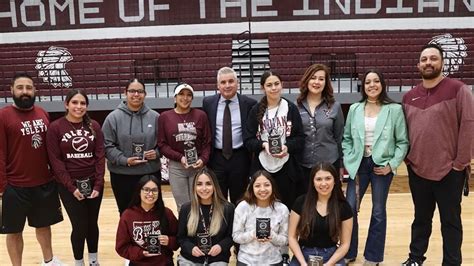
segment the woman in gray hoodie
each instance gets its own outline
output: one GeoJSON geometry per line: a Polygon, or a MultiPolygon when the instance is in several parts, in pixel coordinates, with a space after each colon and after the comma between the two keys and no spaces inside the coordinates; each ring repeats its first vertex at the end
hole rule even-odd
{"type": "Polygon", "coordinates": [[[159,114],[145,105],[144,101],[146,94],[144,83],[134,77],[128,84],[125,90],[126,100],[107,116],[105,120],[102,128],[104,135],[104,139],[108,170],[109,168],[112,189],[117,203],[120,214],[127,208],[131,199],[134,188],[141,177],[150,174],[154,175],[161,181],[159,154],[157,143],[158,120],[159,114]]]}

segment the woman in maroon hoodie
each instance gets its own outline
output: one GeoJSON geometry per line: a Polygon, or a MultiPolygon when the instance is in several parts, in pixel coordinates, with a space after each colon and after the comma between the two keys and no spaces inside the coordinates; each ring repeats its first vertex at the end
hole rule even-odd
{"type": "Polygon", "coordinates": [[[164,206],[160,183],[158,179],[152,175],[146,175],[139,180],[129,207],[121,215],[117,231],[115,248],[118,254],[122,257],[130,260],[130,266],[158,266],[173,265],[173,251],[178,249],[176,238],[178,223],[176,218],[171,210],[164,206]]]}
{"type": "Polygon", "coordinates": [[[85,242],[87,241],[89,256],[89,265],[99,266],[97,254],[99,234],[98,222],[98,216],[102,198],[105,166],[104,137],[100,126],[95,120],[91,120],[87,113],[89,101],[86,93],[80,90],[71,89],[66,96],[65,105],[66,115],[52,122],[47,133],[47,147],[49,160],[56,179],[59,184],[58,188],[61,199],[70,219],[72,225],[71,242],[76,266],[84,265],[83,255],[85,242]]]}

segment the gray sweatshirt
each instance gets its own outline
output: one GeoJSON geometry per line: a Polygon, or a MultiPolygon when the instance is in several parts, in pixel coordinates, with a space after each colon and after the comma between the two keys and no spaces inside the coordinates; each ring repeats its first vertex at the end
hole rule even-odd
{"type": "Polygon", "coordinates": [[[102,127],[104,135],[104,141],[108,168],[110,172],[127,175],[141,175],[150,174],[160,171],[160,166],[159,153],[157,145],[158,119],[159,113],[151,109],[144,105],[139,111],[135,112],[128,109],[125,100],[113,111],[107,116],[102,127]],[[147,163],[129,167],[127,165],[127,158],[132,156],[132,143],[139,144],[144,144],[144,151],[155,149],[157,153],[157,159],[148,161],[147,163]]]}

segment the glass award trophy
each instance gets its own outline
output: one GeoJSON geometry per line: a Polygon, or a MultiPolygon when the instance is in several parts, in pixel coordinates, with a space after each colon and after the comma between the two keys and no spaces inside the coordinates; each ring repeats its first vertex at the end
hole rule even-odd
{"type": "Polygon", "coordinates": [[[278,154],[282,152],[282,143],[280,134],[277,133],[276,130],[271,130],[269,133],[268,138],[269,150],[271,154],[278,154]]]}
{"type": "Polygon", "coordinates": [[[309,255],[308,260],[308,266],[323,266],[323,257],[321,256],[309,255]]]}
{"type": "Polygon", "coordinates": [[[191,165],[197,162],[198,160],[198,155],[197,150],[194,144],[194,142],[190,141],[188,141],[184,143],[184,154],[188,165],[191,165]]]}
{"type": "Polygon", "coordinates": [[[89,197],[92,193],[92,183],[90,179],[88,178],[84,179],[77,179],[76,182],[76,186],[80,193],[86,197],[89,197]]]}
{"type": "Polygon", "coordinates": [[[161,254],[161,247],[159,239],[160,234],[149,234],[146,239],[147,245],[147,249],[148,253],[153,254],[161,254]]]}
{"type": "Polygon", "coordinates": [[[269,238],[270,236],[270,228],[271,230],[270,221],[272,219],[268,218],[256,218],[256,235],[257,239],[262,239],[269,238]]]}
{"type": "Polygon", "coordinates": [[[207,255],[210,250],[212,246],[211,237],[209,233],[199,233],[197,234],[198,242],[198,247],[201,251],[207,255]]]}
{"type": "Polygon", "coordinates": [[[144,160],[144,144],[140,143],[132,143],[132,157],[137,157],[141,160],[144,160]]]}

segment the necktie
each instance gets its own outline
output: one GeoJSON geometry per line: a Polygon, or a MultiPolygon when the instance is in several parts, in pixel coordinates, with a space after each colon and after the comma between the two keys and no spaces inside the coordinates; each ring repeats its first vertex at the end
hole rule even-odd
{"type": "Polygon", "coordinates": [[[226,103],[224,111],[223,122],[223,130],[222,147],[222,154],[227,160],[231,158],[232,154],[232,131],[231,118],[231,114],[229,106],[231,100],[226,100],[225,103],[226,103]]]}

